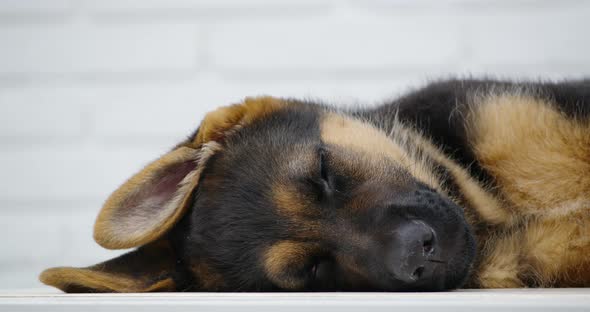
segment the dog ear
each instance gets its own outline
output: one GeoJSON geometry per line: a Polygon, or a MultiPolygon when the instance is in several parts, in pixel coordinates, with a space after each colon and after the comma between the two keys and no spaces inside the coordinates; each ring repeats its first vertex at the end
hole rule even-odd
{"type": "Polygon", "coordinates": [[[211,154],[219,147],[215,144],[208,144],[211,146],[198,149],[182,146],[177,148],[151,163],[127,181],[108,198],[98,216],[94,228],[94,238],[101,246],[111,249],[119,249],[140,246],[155,240],[168,231],[181,217],[185,211],[190,200],[190,196],[198,181],[199,175],[207,156],[211,154]]]}
{"type": "Polygon", "coordinates": [[[94,238],[101,246],[111,249],[131,248],[143,245],[160,238],[176,224],[187,210],[194,190],[197,186],[200,175],[208,158],[220,149],[224,138],[239,128],[252,122],[283,106],[285,102],[271,97],[247,98],[243,103],[221,108],[206,115],[195,136],[179,145],[173,150],[147,166],[127,181],[108,198],[98,216],[94,228],[94,238]]]}
{"type": "Polygon", "coordinates": [[[160,240],[141,247],[133,251],[118,257],[87,268],[59,267],[46,270],[40,275],[40,280],[47,285],[53,286],[69,293],[90,292],[152,292],[175,291],[176,287],[172,277],[176,260],[172,250],[165,240],[160,240]]]}

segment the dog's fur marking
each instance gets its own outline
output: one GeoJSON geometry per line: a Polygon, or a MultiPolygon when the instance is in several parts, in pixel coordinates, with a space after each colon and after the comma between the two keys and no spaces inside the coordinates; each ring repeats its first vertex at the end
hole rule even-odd
{"type": "Polygon", "coordinates": [[[549,286],[586,285],[590,279],[590,229],[590,146],[590,121],[586,118],[568,117],[556,109],[553,103],[529,95],[520,94],[496,94],[484,97],[476,97],[467,121],[471,143],[478,159],[482,165],[494,178],[506,205],[517,216],[521,216],[519,224],[488,239],[488,249],[483,253],[478,286],[486,288],[505,287],[519,287],[524,285],[549,286]]]}
{"type": "MultiPolygon", "coordinates": [[[[409,170],[413,176],[434,189],[441,189],[438,181],[427,168],[423,164],[412,159],[407,152],[393,141],[383,132],[369,124],[337,114],[328,114],[321,123],[322,127],[322,131],[321,136],[324,142],[335,145],[345,147],[358,152],[365,157],[376,159],[386,159],[393,160],[409,170]]],[[[367,174],[364,172],[355,172],[356,175],[361,175],[367,174]]]]}
{"type": "Polygon", "coordinates": [[[273,112],[285,107],[287,105],[285,101],[275,98],[267,96],[262,97],[246,98],[242,103],[220,108],[207,114],[200,126],[197,134],[192,142],[193,146],[198,146],[205,142],[222,140],[227,131],[239,126],[244,126],[264,117],[273,112]]]}
{"type": "Polygon", "coordinates": [[[517,235],[509,235],[501,239],[492,239],[484,247],[484,256],[480,265],[481,269],[478,270],[476,286],[484,288],[516,288],[523,287],[524,283],[520,280],[518,275],[522,271],[521,254],[521,237],[517,235]]]}
{"type": "Polygon", "coordinates": [[[552,218],[540,218],[529,222],[524,229],[524,245],[526,261],[531,264],[534,271],[535,284],[541,287],[560,286],[583,286],[590,277],[590,260],[588,256],[590,249],[590,209],[583,212],[577,212],[564,217],[552,218]]]}
{"type": "Polygon", "coordinates": [[[489,171],[495,179],[505,197],[517,207],[518,213],[525,214],[545,214],[548,210],[561,206],[567,201],[577,200],[586,201],[590,200],[590,119],[574,120],[568,118],[554,108],[551,103],[531,96],[503,94],[490,96],[482,99],[473,108],[468,119],[468,132],[477,158],[485,169],[489,171]]]}
{"type": "Polygon", "coordinates": [[[271,195],[278,211],[280,213],[286,217],[295,221],[311,221],[318,216],[317,207],[314,207],[314,200],[310,195],[303,192],[297,187],[298,184],[293,182],[304,176],[307,176],[317,168],[317,163],[314,151],[300,152],[306,148],[295,146],[288,148],[293,148],[293,152],[289,153],[279,166],[281,166],[280,172],[288,173],[281,177],[275,177],[271,189],[271,195]]]}
{"type": "MultiPolygon", "coordinates": [[[[423,138],[424,137],[408,128],[400,127],[391,132],[398,134],[393,137],[406,143],[407,142],[411,140],[410,153],[417,162],[420,162],[432,172],[436,172],[436,169],[432,167],[436,164],[448,170],[459,189],[461,198],[452,198],[460,194],[452,194],[449,190],[449,186],[444,183],[446,177],[437,177],[437,181],[442,181],[441,190],[449,195],[452,199],[469,208],[473,209],[478,216],[476,216],[491,224],[511,223],[511,216],[499,200],[490,195],[490,192],[479,182],[472,178],[467,171],[445,155],[431,143],[423,138]]],[[[470,211],[465,211],[468,215],[473,213],[470,211]]],[[[407,143],[403,146],[409,146],[407,143]]],[[[473,219],[472,224],[476,221],[473,219]]]]}
{"type": "Polygon", "coordinates": [[[40,279],[43,283],[56,287],[66,292],[151,292],[172,291],[176,290],[176,286],[170,274],[173,270],[175,259],[168,243],[164,241],[157,241],[118,257],[86,268],[59,267],[46,270],[41,274],[40,279]]]}
{"type": "Polygon", "coordinates": [[[309,219],[313,220],[314,217],[318,217],[318,212],[316,207],[314,207],[313,199],[306,194],[304,194],[290,184],[278,184],[273,189],[273,197],[279,211],[280,212],[291,219],[296,220],[304,221],[305,219],[309,219]]]}
{"type": "Polygon", "coordinates": [[[308,262],[308,259],[314,250],[313,244],[285,240],[275,243],[266,250],[263,257],[264,260],[263,265],[266,273],[269,278],[280,286],[286,289],[296,289],[304,286],[305,279],[300,277],[308,262]]]}
{"type": "Polygon", "coordinates": [[[444,184],[444,177],[439,177],[434,174],[433,161],[448,169],[460,189],[462,195],[467,202],[461,203],[470,205],[482,219],[489,223],[496,224],[510,222],[511,216],[498,200],[492,196],[462,168],[450,159],[418,133],[398,121],[394,121],[390,126],[390,134],[386,138],[383,133],[367,124],[354,120],[350,120],[345,117],[337,115],[331,115],[324,120],[322,136],[325,141],[334,144],[351,147],[364,152],[370,151],[371,156],[375,152],[393,159],[411,172],[412,176],[417,178],[434,189],[448,193],[448,189],[444,184]]]}
{"type": "Polygon", "coordinates": [[[587,213],[578,212],[567,216],[562,216],[555,218],[533,217],[527,220],[521,227],[517,227],[497,233],[495,237],[490,238],[483,252],[483,260],[478,271],[476,286],[486,288],[497,288],[520,287],[531,285],[538,287],[550,287],[585,286],[590,276],[590,260],[587,255],[590,250],[590,221],[587,213]]]}

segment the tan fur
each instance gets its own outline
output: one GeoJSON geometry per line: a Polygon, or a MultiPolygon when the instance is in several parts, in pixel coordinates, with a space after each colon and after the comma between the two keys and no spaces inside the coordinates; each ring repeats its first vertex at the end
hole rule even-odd
{"type": "MultiPolygon", "coordinates": [[[[321,121],[321,136],[324,142],[357,151],[370,158],[375,162],[379,162],[379,158],[385,158],[392,159],[399,163],[405,168],[410,169],[413,176],[419,180],[435,189],[440,189],[438,181],[427,168],[420,163],[413,160],[407,152],[393,141],[384,133],[370,124],[361,122],[362,121],[336,114],[329,114],[321,121]]],[[[355,173],[362,176],[365,172],[355,173]]]]}
{"type": "Polygon", "coordinates": [[[296,146],[291,146],[292,149],[278,165],[282,166],[280,171],[285,173],[284,175],[275,177],[274,183],[271,187],[271,196],[276,205],[277,211],[286,217],[295,221],[305,221],[304,219],[311,221],[318,216],[318,211],[314,205],[315,199],[308,194],[305,194],[298,189],[297,184],[292,180],[302,176],[306,176],[314,173],[318,167],[317,156],[314,150],[302,151],[304,147],[296,146]]]}
{"type": "MultiPolygon", "coordinates": [[[[461,202],[461,199],[455,198],[451,198],[462,205],[474,210],[483,221],[492,224],[510,223],[514,221],[509,210],[506,209],[501,200],[491,195],[489,190],[474,179],[471,176],[467,171],[445,155],[431,143],[415,133],[409,133],[413,138],[413,142],[416,146],[424,151],[433,159],[448,169],[461,190],[461,194],[466,202],[461,202]]],[[[441,187],[443,193],[448,193],[444,184],[441,187]]],[[[466,211],[468,218],[471,211],[466,211]]]]}
{"type": "Polygon", "coordinates": [[[41,274],[40,279],[43,283],[54,286],[67,292],[71,292],[76,286],[81,287],[82,285],[98,292],[109,292],[125,290],[127,289],[136,290],[136,283],[133,279],[123,278],[107,273],[96,272],[88,269],[84,269],[63,267],[48,269],[41,274]],[[75,284],[71,282],[75,280],[75,284]]]}
{"type": "Polygon", "coordinates": [[[175,284],[170,275],[175,262],[170,245],[165,241],[158,241],[142,247],[139,249],[102,263],[86,268],[59,267],[46,270],[40,275],[41,282],[58,288],[66,292],[138,292],[175,291],[175,284]]]}
{"type": "Polygon", "coordinates": [[[478,98],[467,119],[468,132],[477,158],[485,169],[489,171],[495,179],[506,207],[513,214],[513,222],[505,224],[487,237],[486,246],[481,256],[482,261],[476,271],[478,287],[488,288],[529,286],[558,287],[590,286],[590,201],[590,121],[567,117],[555,109],[551,103],[530,96],[505,94],[478,98]]]}
{"type": "Polygon", "coordinates": [[[258,119],[262,118],[270,113],[287,106],[287,103],[283,100],[267,96],[262,97],[246,98],[243,103],[237,104],[230,106],[220,108],[207,114],[200,126],[198,133],[191,145],[197,147],[204,142],[215,141],[222,139],[226,132],[237,126],[241,126],[249,124],[258,119]]]}
{"type": "Polygon", "coordinates": [[[588,269],[590,265],[590,206],[587,206],[586,211],[574,213],[570,215],[553,218],[544,218],[532,221],[523,229],[524,243],[523,248],[526,262],[532,266],[534,275],[533,276],[535,284],[541,286],[565,287],[582,286],[590,286],[590,273],[588,269]]]}
{"type": "Polygon", "coordinates": [[[268,277],[279,286],[288,289],[295,289],[303,287],[305,280],[302,275],[309,258],[317,248],[313,243],[306,243],[286,240],[275,243],[264,252],[263,259],[263,263],[265,271],[268,277]],[[300,274],[294,274],[289,272],[296,272],[300,274]]]}
{"type": "Polygon", "coordinates": [[[273,189],[273,201],[276,205],[278,212],[292,220],[301,222],[306,221],[306,227],[311,228],[313,225],[313,219],[319,217],[319,212],[312,199],[306,194],[304,194],[296,188],[290,183],[285,184],[277,183],[273,189]]]}
{"type": "Polygon", "coordinates": [[[523,270],[521,258],[522,236],[518,233],[510,233],[506,234],[502,233],[500,237],[489,236],[484,243],[482,260],[477,271],[477,280],[475,283],[477,287],[486,288],[516,288],[526,286],[518,276],[523,270]]]}
{"type": "Polygon", "coordinates": [[[530,286],[545,287],[589,287],[590,275],[590,260],[588,256],[590,251],[590,209],[585,212],[556,218],[535,218],[528,220],[522,226],[488,237],[480,265],[477,271],[477,286],[484,288],[498,288],[530,286]]]}
{"type": "Polygon", "coordinates": [[[544,214],[549,210],[573,200],[590,200],[590,120],[574,120],[567,118],[552,107],[551,103],[528,96],[520,95],[498,95],[486,98],[476,105],[468,118],[468,132],[478,160],[495,178],[504,196],[516,207],[519,214],[544,214]]]}

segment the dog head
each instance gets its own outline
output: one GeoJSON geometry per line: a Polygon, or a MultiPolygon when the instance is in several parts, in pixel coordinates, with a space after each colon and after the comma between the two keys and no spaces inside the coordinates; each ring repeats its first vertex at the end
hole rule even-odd
{"type": "Polygon", "coordinates": [[[466,278],[474,256],[474,240],[461,208],[447,196],[433,168],[425,159],[424,150],[418,150],[409,130],[396,126],[383,130],[374,122],[318,104],[264,97],[252,99],[209,113],[191,137],[129,179],[106,202],[95,223],[95,240],[104,247],[112,249],[139,248],[120,257],[86,268],[53,268],[42,273],[40,280],[68,292],[224,291],[370,291],[441,290],[459,287],[466,278]]]}

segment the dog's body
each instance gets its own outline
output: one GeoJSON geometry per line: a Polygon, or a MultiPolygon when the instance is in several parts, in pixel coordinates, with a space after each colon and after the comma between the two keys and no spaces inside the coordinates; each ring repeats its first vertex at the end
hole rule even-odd
{"type": "Polygon", "coordinates": [[[343,110],[308,102],[260,97],[210,113],[191,137],[133,177],[110,197],[98,218],[95,229],[95,240],[107,248],[141,248],[123,256],[86,269],[58,268],[43,272],[42,281],[68,291],[255,291],[290,290],[440,290],[461,287],[492,288],[521,287],[590,287],[590,81],[551,83],[516,83],[493,81],[457,80],[435,83],[392,102],[374,108],[343,110]]]}

